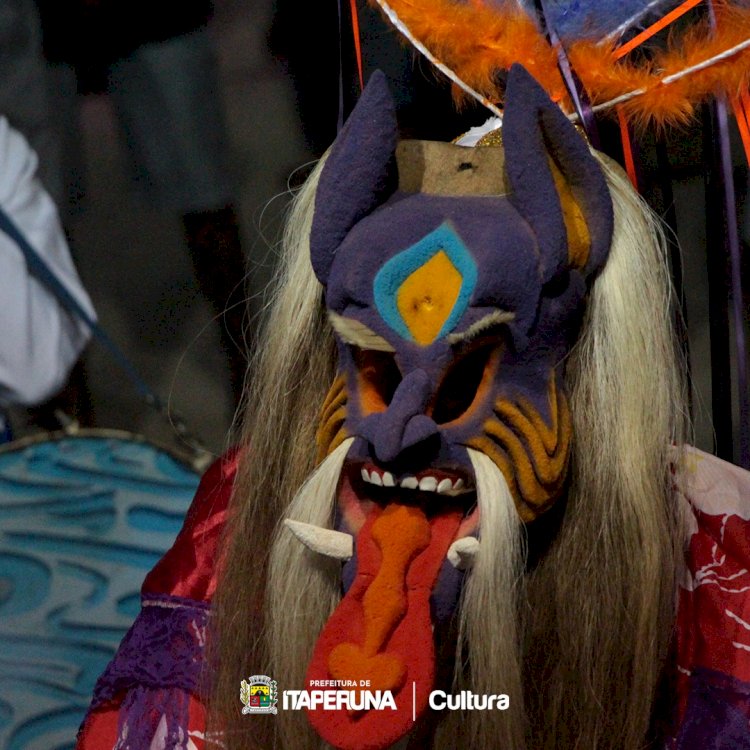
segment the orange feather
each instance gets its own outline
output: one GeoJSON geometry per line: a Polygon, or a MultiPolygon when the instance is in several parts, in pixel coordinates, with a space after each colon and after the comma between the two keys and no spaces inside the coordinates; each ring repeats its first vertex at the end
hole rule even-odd
{"type": "MultiPolygon", "coordinates": [[[[614,61],[614,47],[611,43],[573,42],[566,52],[593,104],[601,104],[636,90],[645,92],[621,104],[624,115],[635,126],[683,124],[691,118],[697,105],[713,96],[726,95],[733,99],[750,85],[750,49],[744,50],[667,85],[662,83],[663,79],[716,56],[750,38],[750,8],[741,8],[718,2],[716,7],[717,29],[712,29],[706,21],[692,25],[685,33],[671,35],[664,49],[656,53],[648,63],[634,62],[627,58],[614,61]]],[[[389,0],[389,4],[418,40],[468,84],[494,102],[503,99],[497,80],[498,71],[506,70],[515,62],[522,63],[546,89],[555,101],[566,103],[566,93],[557,65],[557,55],[530,17],[511,2],[489,8],[482,0],[460,3],[449,0],[389,0]]]]}

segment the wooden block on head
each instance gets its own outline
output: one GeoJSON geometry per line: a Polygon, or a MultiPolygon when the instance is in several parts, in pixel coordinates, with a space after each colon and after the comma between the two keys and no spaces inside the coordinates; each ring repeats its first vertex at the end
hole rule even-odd
{"type": "Polygon", "coordinates": [[[472,148],[434,141],[406,140],[398,144],[396,153],[399,172],[399,189],[404,192],[443,195],[500,195],[508,192],[504,169],[504,149],[499,146],[485,146],[472,148]]]}

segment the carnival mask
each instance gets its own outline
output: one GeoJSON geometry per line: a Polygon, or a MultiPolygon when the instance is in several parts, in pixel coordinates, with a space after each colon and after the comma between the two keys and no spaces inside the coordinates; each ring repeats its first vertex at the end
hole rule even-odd
{"type": "Polygon", "coordinates": [[[319,178],[311,236],[311,261],[325,292],[326,308],[338,342],[339,373],[322,409],[318,438],[321,459],[347,438],[354,438],[338,486],[336,528],[355,540],[343,570],[344,597],[319,636],[308,672],[308,680],[367,680],[370,690],[391,690],[397,711],[315,711],[309,717],[322,738],[340,748],[387,747],[412,728],[412,690],[418,715],[426,706],[435,671],[432,626],[453,614],[473,551],[481,543],[483,518],[477,507],[473,452],[484,455],[503,473],[522,521],[533,521],[564,493],[572,434],[563,376],[564,360],[576,341],[590,281],[606,260],[612,235],[612,205],[603,172],[574,127],[523,68],[515,65],[509,73],[501,147],[466,149],[446,144],[398,144],[394,106],[382,74],[374,75],[333,148],[319,178]]]}

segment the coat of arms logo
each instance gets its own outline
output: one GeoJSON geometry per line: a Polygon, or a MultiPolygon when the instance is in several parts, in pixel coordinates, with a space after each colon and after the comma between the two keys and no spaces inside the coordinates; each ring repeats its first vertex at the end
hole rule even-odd
{"type": "Polygon", "coordinates": [[[241,681],[240,692],[240,700],[243,705],[242,714],[277,714],[277,692],[277,682],[266,675],[253,675],[241,681]]]}

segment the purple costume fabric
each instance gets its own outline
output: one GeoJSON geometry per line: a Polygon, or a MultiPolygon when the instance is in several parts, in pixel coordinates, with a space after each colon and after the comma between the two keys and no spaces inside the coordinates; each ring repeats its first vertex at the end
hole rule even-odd
{"type": "Polygon", "coordinates": [[[690,689],[686,714],[676,741],[675,750],[750,750],[750,684],[724,673],[703,668],[694,670],[690,679],[690,689]]]}
{"type": "Polygon", "coordinates": [[[127,693],[119,714],[118,750],[142,750],[149,747],[163,716],[166,721],[166,747],[180,747],[184,744],[188,722],[188,704],[190,694],[200,695],[200,676],[203,663],[203,650],[208,613],[208,604],[173,596],[143,597],[143,608],[121,644],[117,654],[97,682],[92,702],[92,710],[102,706],[122,693],[127,693]]]}

